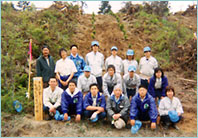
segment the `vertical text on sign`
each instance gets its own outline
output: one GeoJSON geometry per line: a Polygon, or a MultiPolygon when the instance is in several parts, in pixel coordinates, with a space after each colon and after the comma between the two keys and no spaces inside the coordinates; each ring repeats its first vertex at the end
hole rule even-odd
{"type": "Polygon", "coordinates": [[[33,82],[34,88],[33,86],[34,92],[34,108],[35,116],[35,120],[43,120],[43,84],[42,77],[35,77],[33,78],[33,82]]]}

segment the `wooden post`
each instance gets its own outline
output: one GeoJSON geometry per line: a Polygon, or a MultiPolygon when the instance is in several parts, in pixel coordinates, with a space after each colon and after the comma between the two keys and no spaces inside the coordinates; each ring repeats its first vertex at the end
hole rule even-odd
{"type": "Polygon", "coordinates": [[[42,77],[35,77],[33,78],[33,82],[34,88],[33,86],[34,90],[34,106],[35,116],[35,120],[39,121],[42,120],[43,120],[43,84],[42,77]]]}
{"type": "MultiPolygon", "coordinates": [[[[29,53],[30,51],[29,56],[29,75],[28,88],[28,100],[30,97],[30,86],[31,72],[31,55],[32,57],[31,52],[30,50],[29,53]]],[[[30,39],[30,45],[32,45],[32,39],[30,39]]]]}

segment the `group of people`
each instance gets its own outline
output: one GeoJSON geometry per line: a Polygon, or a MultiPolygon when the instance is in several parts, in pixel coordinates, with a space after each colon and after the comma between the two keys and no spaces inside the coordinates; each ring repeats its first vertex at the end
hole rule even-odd
{"type": "Polygon", "coordinates": [[[53,118],[57,113],[63,115],[63,120],[68,120],[71,116],[75,115],[75,121],[78,122],[83,118],[89,118],[90,121],[95,122],[99,120],[108,120],[112,126],[118,129],[129,126],[135,126],[136,120],[145,121],[151,121],[151,129],[155,129],[157,124],[156,122],[160,119],[165,129],[171,126],[178,128],[175,124],[181,120],[183,112],[182,106],[180,100],[176,98],[174,88],[168,84],[168,80],[162,69],[158,67],[158,62],[151,54],[151,48],[147,46],[143,49],[144,55],[140,60],[139,64],[134,58],[134,52],[132,49],[128,49],[125,60],[122,60],[117,54],[118,49],[115,45],[111,49],[111,56],[104,60],[104,55],[98,51],[99,49],[99,45],[98,41],[93,41],[91,44],[92,51],[86,55],[85,60],[80,56],[78,54],[78,45],[73,45],[70,47],[71,55],[67,57],[67,51],[63,47],[59,51],[60,59],[55,63],[52,57],[49,53],[49,46],[44,45],[42,49],[42,55],[37,60],[36,64],[37,76],[41,76],[43,79],[44,88],[43,95],[44,111],[49,117],[48,119],[53,118]],[[103,68],[105,68],[106,73],[103,76],[103,68]],[[139,75],[135,72],[139,70],[139,75]]]}

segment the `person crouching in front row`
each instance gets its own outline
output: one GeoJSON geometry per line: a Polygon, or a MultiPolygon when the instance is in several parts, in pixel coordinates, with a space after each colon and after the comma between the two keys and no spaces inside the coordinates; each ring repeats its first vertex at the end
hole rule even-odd
{"type": "Polygon", "coordinates": [[[90,91],[85,97],[83,102],[84,112],[84,116],[87,118],[91,118],[89,119],[93,122],[95,122],[99,119],[104,119],[106,116],[105,108],[106,108],[105,96],[101,93],[99,91],[98,85],[95,83],[94,83],[90,85],[90,91]]]}
{"type": "Polygon", "coordinates": [[[139,87],[138,94],[137,94],[133,97],[131,101],[130,114],[131,121],[130,122],[132,126],[135,125],[135,120],[146,121],[151,121],[151,129],[155,129],[156,127],[156,122],[158,115],[157,106],[156,108],[155,100],[147,91],[147,87],[144,85],[140,85],[139,87]]]}
{"type": "Polygon", "coordinates": [[[129,111],[130,103],[128,98],[122,94],[122,90],[120,86],[118,85],[117,84],[114,88],[113,93],[110,95],[112,96],[107,99],[107,114],[109,119],[110,119],[112,126],[114,126],[118,129],[120,129],[126,126],[127,123],[129,118],[128,111],[129,111]]]}
{"type": "Polygon", "coordinates": [[[61,100],[61,106],[64,117],[64,120],[68,120],[68,116],[73,115],[75,115],[75,120],[76,122],[80,122],[81,118],[82,110],[83,99],[83,95],[81,91],[78,90],[78,88],[76,88],[76,82],[72,80],[68,82],[68,88],[62,93],[61,100]]]}
{"type": "Polygon", "coordinates": [[[57,86],[57,81],[55,77],[51,77],[49,80],[49,87],[45,88],[43,92],[43,103],[44,103],[43,107],[44,113],[47,115],[43,118],[46,120],[51,120],[54,116],[56,114],[56,110],[60,112],[61,113],[62,113],[61,108],[61,94],[63,93],[63,89],[61,89],[61,88],[57,86]]]}

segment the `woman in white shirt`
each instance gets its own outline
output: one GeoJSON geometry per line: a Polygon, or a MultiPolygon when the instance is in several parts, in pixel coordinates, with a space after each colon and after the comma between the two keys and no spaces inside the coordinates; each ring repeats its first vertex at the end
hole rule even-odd
{"type": "Polygon", "coordinates": [[[167,128],[172,125],[175,129],[178,129],[177,125],[176,127],[176,123],[177,123],[181,120],[182,116],[183,112],[184,113],[180,100],[176,97],[175,96],[175,92],[173,87],[171,86],[167,86],[166,89],[166,97],[161,100],[159,106],[159,112],[162,124],[163,125],[165,129],[169,129],[167,128]],[[172,118],[170,114],[171,112],[175,112],[175,110],[177,115],[174,115],[177,117],[173,118],[172,118]]]}
{"type": "Polygon", "coordinates": [[[67,51],[63,48],[62,47],[59,51],[59,56],[60,54],[61,59],[56,62],[55,70],[56,76],[58,80],[59,86],[60,87],[64,90],[67,88],[68,84],[68,83],[72,78],[75,72],[77,72],[76,66],[75,65],[73,61],[65,57],[67,57],[67,51]]]}

